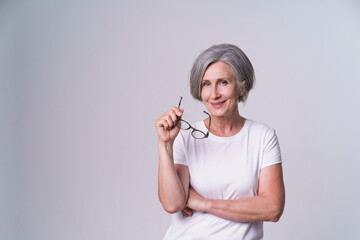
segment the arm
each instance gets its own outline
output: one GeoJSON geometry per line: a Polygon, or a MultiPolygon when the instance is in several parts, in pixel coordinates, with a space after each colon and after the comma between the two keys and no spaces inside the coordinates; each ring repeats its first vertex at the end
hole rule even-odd
{"type": "Polygon", "coordinates": [[[189,176],[188,166],[178,164],[174,164],[172,154],[172,147],[164,147],[159,144],[159,159],[158,182],[158,195],[164,209],[169,213],[175,213],[181,210],[185,206],[188,196],[189,176]]]}
{"type": "Polygon", "coordinates": [[[233,221],[242,222],[271,221],[275,222],[279,220],[283,212],[285,201],[285,192],[281,164],[277,164],[263,168],[260,173],[258,196],[234,200],[228,200],[206,199],[201,196],[193,189],[189,189],[189,198],[187,206],[192,209],[213,214],[219,217],[233,221]]]}
{"type": "Polygon", "coordinates": [[[173,145],[175,137],[179,134],[179,128],[175,127],[177,121],[177,117],[182,117],[182,111],[174,107],[170,111],[161,116],[156,122],[156,125],[158,136],[159,168],[158,169],[158,195],[163,207],[167,212],[172,213],[180,211],[186,204],[188,194],[189,178],[188,166],[182,165],[174,164],[173,155],[173,145]]]}

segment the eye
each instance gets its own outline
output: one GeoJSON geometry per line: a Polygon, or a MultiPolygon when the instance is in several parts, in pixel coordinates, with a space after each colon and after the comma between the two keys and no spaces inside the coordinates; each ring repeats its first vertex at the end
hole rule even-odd
{"type": "Polygon", "coordinates": [[[208,82],[203,82],[202,85],[203,86],[205,87],[210,86],[210,83],[208,82]]]}
{"type": "Polygon", "coordinates": [[[225,80],[223,80],[219,83],[222,85],[227,85],[229,83],[225,80]]]}

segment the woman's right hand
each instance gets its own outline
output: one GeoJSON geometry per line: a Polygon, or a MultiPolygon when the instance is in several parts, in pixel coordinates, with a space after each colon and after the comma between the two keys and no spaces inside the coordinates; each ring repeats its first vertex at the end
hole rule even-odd
{"type": "Polygon", "coordinates": [[[164,143],[173,143],[173,142],[180,130],[180,128],[175,126],[177,125],[176,124],[180,125],[181,124],[179,120],[182,116],[184,111],[173,106],[170,110],[157,119],[155,124],[158,136],[158,141],[164,143]]]}

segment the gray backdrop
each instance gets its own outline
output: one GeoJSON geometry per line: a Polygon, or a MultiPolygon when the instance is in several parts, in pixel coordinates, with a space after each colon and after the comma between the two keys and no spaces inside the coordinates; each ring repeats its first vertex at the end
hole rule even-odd
{"type": "Polygon", "coordinates": [[[281,144],[286,190],[286,209],[279,223],[265,223],[265,239],[281,240],[326,239],[355,239],[358,231],[360,192],[357,175],[360,169],[359,142],[360,131],[359,122],[360,5],[358,0],[296,1],[82,1],[2,1],[0,5],[0,239],[39,240],[87,239],[161,239],[169,224],[169,215],[164,212],[157,198],[157,139],[154,123],[156,118],[178,102],[179,97],[183,96],[184,118],[192,123],[202,118],[203,105],[190,97],[188,81],[189,71],[196,56],[207,47],[217,43],[232,43],[241,47],[252,61],[256,72],[257,82],[246,104],[239,107],[243,116],[266,123],[276,129],[281,144]]]}

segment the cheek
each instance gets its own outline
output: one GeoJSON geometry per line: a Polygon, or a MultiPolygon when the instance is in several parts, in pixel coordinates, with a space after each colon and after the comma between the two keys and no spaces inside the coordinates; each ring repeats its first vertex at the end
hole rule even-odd
{"type": "Polygon", "coordinates": [[[204,89],[202,89],[201,92],[201,97],[203,100],[208,98],[209,97],[209,93],[207,92],[210,92],[204,89]]]}
{"type": "Polygon", "coordinates": [[[227,92],[227,96],[230,98],[234,98],[238,99],[239,95],[238,90],[235,86],[234,88],[228,90],[230,91],[227,92]]]}

